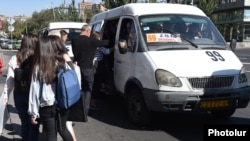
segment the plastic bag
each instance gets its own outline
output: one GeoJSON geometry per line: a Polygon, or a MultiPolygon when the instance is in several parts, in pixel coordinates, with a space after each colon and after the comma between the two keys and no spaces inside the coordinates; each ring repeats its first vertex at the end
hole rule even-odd
{"type": "Polygon", "coordinates": [[[76,64],[74,64],[74,66],[78,79],[80,86],[81,89],[81,74],[80,67],[76,64]]]}
{"type": "Polygon", "coordinates": [[[3,100],[4,98],[3,93],[0,98],[0,136],[1,136],[6,123],[8,119],[9,118],[8,113],[6,106],[6,105],[3,104],[3,100]]]}

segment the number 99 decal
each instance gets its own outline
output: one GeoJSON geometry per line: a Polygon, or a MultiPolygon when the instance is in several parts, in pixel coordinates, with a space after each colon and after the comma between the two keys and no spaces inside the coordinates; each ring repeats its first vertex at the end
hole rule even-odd
{"type": "Polygon", "coordinates": [[[225,61],[225,60],[218,52],[214,51],[206,51],[206,54],[211,57],[212,60],[215,61],[225,61]]]}

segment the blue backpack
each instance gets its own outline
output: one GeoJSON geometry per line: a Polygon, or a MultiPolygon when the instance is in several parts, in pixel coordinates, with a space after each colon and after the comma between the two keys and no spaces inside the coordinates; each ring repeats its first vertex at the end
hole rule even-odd
{"type": "Polygon", "coordinates": [[[81,91],[79,82],[77,76],[76,71],[72,69],[60,69],[57,75],[56,92],[56,96],[57,106],[61,109],[67,109],[69,108],[80,100],[81,95],[81,91]]]}

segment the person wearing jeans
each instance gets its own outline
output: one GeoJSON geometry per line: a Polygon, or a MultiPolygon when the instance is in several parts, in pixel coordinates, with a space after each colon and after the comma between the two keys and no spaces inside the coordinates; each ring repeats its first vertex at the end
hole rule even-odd
{"type": "Polygon", "coordinates": [[[15,94],[13,95],[14,99],[15,106],[16,108],[21,121],[21,133],[22,141],[37,141],[39,136],[39,124],[35,125],[32,125],[29,119],[30,119],[30,117],[27,112],[28,106],[29,97],[24,94],[16,92],[14,92],[15,94]]]}
{"type": "MultiPolygon", "coordinates": [[[[31,63],[28,63],[33,61],[32,60],[32,56],[34,55],[34,50],[36,49],[36,45],[38,40],[37,36],[32,34],[27,34],[23,36],[20,49],[17,53],[17,54],[12,56],[8,64],[8,71],[6,81],[4,86],[3,93],[2,93],[4,97],[3,104],[7,106],[8,100],[8,96],[14,89],[13,94],[15,107],[17,108],[18,115],[20,119],[21,123],[21,135],[22,141],[38,141],[39,137],[39,124],[35,125],[32,125],[30,121],[30,116],[27,112],[28,108],[29,96],[29,91],[21,91],[16,84],[22,83],[17,81],[14,79],[19,77],[20,76],[15,76],[19,74],[15,74],[15,70],[20,68],[24,64],[28,61],[27,65],[30,65],[30,69],[31,67],[31,63]]],[[[31,81],[27,79],[27,83],[28,81],[30,82],[31,81]]],[[[29,85],[27,85],[28,89],[29,85]]]]}

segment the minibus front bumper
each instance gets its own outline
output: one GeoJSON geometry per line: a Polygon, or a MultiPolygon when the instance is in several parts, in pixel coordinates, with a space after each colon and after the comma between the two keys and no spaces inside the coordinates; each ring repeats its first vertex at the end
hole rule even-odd
{"type": "Polygon", "coordinates": [[[144,99],[146,103],[148,109],[152,111],[164,112],[165,111],[199,111],[205,110],[222,109],[231,109],[244,108],[248,105],[250,98],[250,86],[247,86],[242,88],[236,89],[224,90],[226,89],[220,90],[208,90],[201,92],[184,92],[174,91],[176,92],[168,91],[159,91],[148,89],[144,89],[143,92],[144,99]]]}

